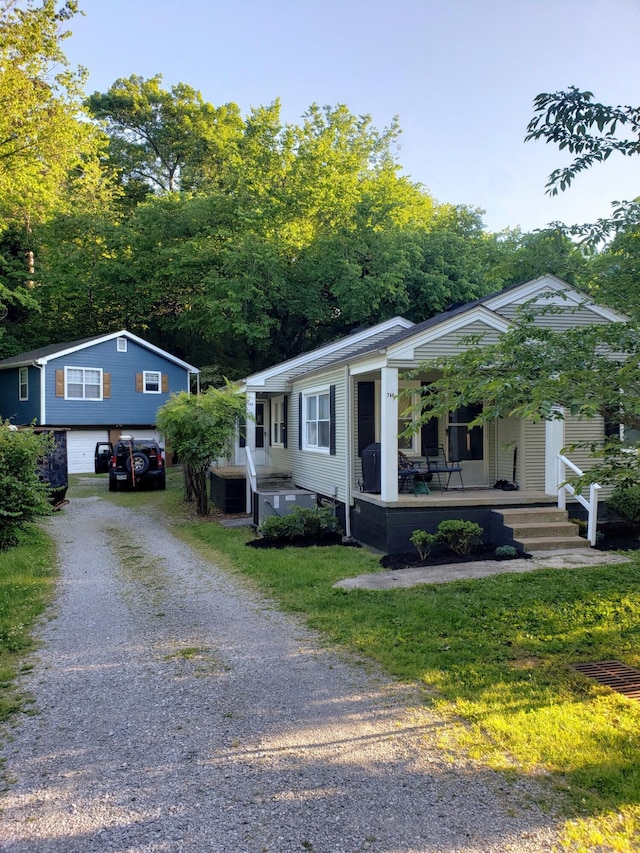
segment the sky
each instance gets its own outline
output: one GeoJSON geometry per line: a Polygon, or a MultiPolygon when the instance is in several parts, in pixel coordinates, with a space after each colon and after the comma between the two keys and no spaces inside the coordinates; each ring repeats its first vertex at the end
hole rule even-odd
{"type": "Polygon", "coordinates": [[[398,116],[402,133],[397,158],[403,174],[424,186],[438,201],[483,209],[484,223],[490,231],[518,228],[528,232],[558,220],[567,224],[591,222],[610,213],[611,202],[640,196],[640,158],[615,158],[580,175],[568,191],[554,198],[544,193],[547,174],[567,161],[567,156],[542,141],[523,143],[535,95],[574,86],[592,91],[597,102],[638,105],[640,70],[640,0],[180,0],[79,0],[85,15],[73,19],[64,51],[73,65],[84,65],[89,73],[86,93],[105,92],[116,79],[134,74],[148,78],[162,73],[164,89],[182,81],[194,87],[214,106],[234,101],[245,115],[252,109],[281,99],[283,121],[298,123],[309,105],[346,105],[353,114],[370,115],[375,126],[382,129],[398,116]]]}

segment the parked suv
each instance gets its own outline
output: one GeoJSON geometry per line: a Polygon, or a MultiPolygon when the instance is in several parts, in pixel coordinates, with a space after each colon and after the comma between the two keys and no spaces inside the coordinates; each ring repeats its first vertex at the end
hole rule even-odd
{"type": "Polygon", "coordinates": [[[121,436],[120,440],[115,444],[109,467],[109,491],[116,491],[120,488],[137,488],[145,485],[164,490],[166,486],[166,478],[164,461],[162,450],[154,439],[135,439],[131,436],[121,436]]]}

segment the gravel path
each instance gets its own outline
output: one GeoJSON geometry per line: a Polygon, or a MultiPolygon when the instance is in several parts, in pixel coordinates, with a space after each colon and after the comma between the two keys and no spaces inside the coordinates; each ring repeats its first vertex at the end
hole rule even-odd
{"type": "Polygon", "coordinates": [[[441,721],[429,711],[411,709],[411,694],[321,646],[313,633],[245,588],[241,581],[202,560],[151,518],[96,498],[76,499],[49,524],[59,543],[62,571],[58,605],[41,632],[43,641],[23,686],[32,692],[38,714],[22,715],[1,747],[10,784],[0,797],[0,850],[10,853],[152,853],[235,853],[309,851],[317,853],[464,851],[552,851],[556,826],[532,802],[539,793],[534,780],[523,778],[512,784],[468,762],[448,759],[434,744],[441,721]]]}

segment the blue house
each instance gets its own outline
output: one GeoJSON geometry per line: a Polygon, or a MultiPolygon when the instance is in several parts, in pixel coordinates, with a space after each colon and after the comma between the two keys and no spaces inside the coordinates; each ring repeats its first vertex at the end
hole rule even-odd
{"type": "Polygon", "coordinates": [[[156,412],[173,393],[190,390],[190,376],[199,373],[198,369],[126,330],[66,343],[50,345],[0,361],[0,418],[16,424],[68,428],[67,442],[69,473],[93,472],[95,446],[97,442],[116,441],[122,432],[132,434],[137,438],[159,438],[155,431],[156,412]]]}

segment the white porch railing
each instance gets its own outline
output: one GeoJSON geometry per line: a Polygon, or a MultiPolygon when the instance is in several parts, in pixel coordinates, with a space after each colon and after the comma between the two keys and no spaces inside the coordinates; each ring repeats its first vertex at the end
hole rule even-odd
{"type": "Polygon", "coordinates": [[[558,467],[557,471],[558,491],[558,508],[564,510],[566,506],[566,492],[572,495],[588,512],[587,538],[592,548],[596,542],[597,519],[598,509],[598,493],[601,488],[599,484],[593,482],[590,486],[588,500],[576,492],[570,483],[565,482],[565,465],[579,476],[583,476],[583,471],[562,454],[558,454],[558,467]]]}
{"type": "Polygon", "coordinates": [[[246,486],[246,510],[247,514],[251,514],[253,510],[252,503],[252,494],[257,491],[257,479],[256,470],[251,450],[247,444],[245,447],[246,486]]]}

